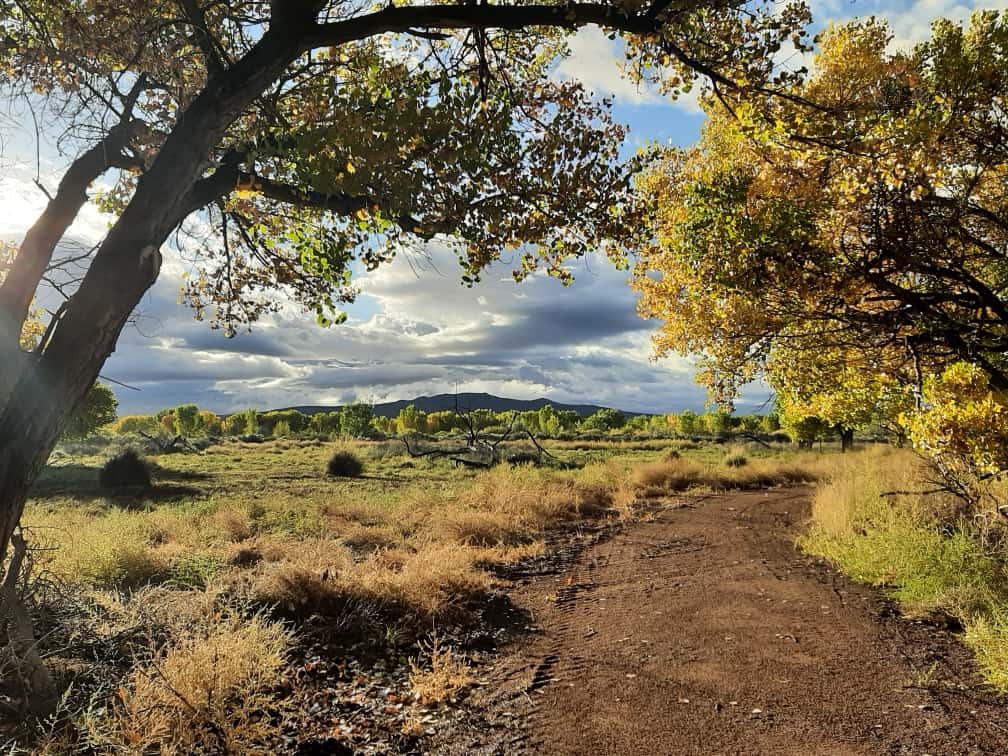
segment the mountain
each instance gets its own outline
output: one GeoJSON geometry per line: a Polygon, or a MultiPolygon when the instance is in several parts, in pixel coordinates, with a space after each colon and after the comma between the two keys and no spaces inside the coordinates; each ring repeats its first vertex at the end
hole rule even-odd
{"type": "MultiPolygon", "coordinates": [[[[550,403],[556,410],[573,410],[583,417],[590,415],[603,407],[592,404],[565,404],[542,398],[527,400],[504,398],[485,393],[460,393],[458,394],[441,394],[433,396],[422,396],[411,399],[376,404],[373,406],[375,414],[384,417],[396,417],[405,406],[412,404],[426,413],[455,409],[456,405],[462,410],[481,409],[489,409],[496,412],[537,410],[550,403]]],[[[288,408],[307,414],[332,411],[339,408],[335,406],[297,406],[288,408]]],[[[629,417],[641,413],[623,412],[629,417]]]]}

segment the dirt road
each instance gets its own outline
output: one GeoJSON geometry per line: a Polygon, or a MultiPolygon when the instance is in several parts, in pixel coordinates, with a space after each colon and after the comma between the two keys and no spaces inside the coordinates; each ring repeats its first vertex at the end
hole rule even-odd
{"type": "Polygon", "coordinates": [[[632,525],[585,550],[563,572],[527,579],[512,590],[512,600],[529,614],[532,631],[506,650],[488,676],[487,685],[471,699],[465,723],[437,749],[445,753],[654,754],[1008,754],[1008,706],[984,691],[966,651],[946,631],[904,620],[875,592],[855,585],[796,550],[792,539],[808,513],[809,490],[795,489],[697,498],[682,507],[660,510],[654,521],[632,525]]]}

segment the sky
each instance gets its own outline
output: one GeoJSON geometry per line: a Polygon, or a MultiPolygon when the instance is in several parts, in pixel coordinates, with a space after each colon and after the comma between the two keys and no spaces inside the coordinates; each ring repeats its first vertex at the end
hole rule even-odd
{"type": "MultiPolygon", "coordinates": [[[[463,287],[455,257],[434,243],[423,258],[403,256],[356,281],[362,292],[345,324],[325,329],[297,308],[286,307],[230,340],[199,321],[177,299],[186,265],[168,249],[160,278],[145,297],[101,375],[133,388],[111,385],[120,400],[119,414],[145,413],[191,401],[222,414],[252,406],[262,409],[305,404],[322,405],[362,401],[380,402],[453,391],[480,391],[522,399],[545,397],[558,402],[594,403],[639,412],[673,412],[704,407],[705,391],[694,383],[692,361],[680,355],[653,361],[650,338],[658,323],[642,321],[635,312],[635,295],[626,284],[627,273],[594,256],[572,263],[575,280],[570,288],[539,274],[518,285],[509,275],[513,261],[505,260],[490,269],[476,288],[463,287]]],[[[621,77],[618,48],[596,29],[586,29],[572,41],[573,55],[554,72],[558,78],[578,78],[600,96],[613,97],[615,119],[630,126],[627,150],[654,141],[686,146],[696,139],[704,119],[693,96],[674,103],[621,77]]],[[[857,16],[879,15],[889,21],[898,45],[926,39],[931,21],[940,16],[965,21],[975,9],[1008,9],[1008,0],[812,0],[816,27],[857,16]]],[[[12,115],[22,128],[4,127],[0,177],[0,237],[18,240],[40,212],[45,197],[32,184],[37,169],[34,131],[19,112],[12,115]]],[[[76,239],[94,241],[104,235],[109,220],[88,205],[70,232],[76,239]]],[[[68,160],[44,144],[39,155],[42,182],[54,187],[68,160]]],[[[765,410],[769,394],[764,385],[747,386],[736,405],[739,412],[765,410]]]]}

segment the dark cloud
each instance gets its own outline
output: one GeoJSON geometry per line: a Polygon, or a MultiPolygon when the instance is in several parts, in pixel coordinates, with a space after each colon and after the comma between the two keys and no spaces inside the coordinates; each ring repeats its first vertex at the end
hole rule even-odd
{"type": "Polygon", "coordinates": [[[117,389],[123,412],[144,412],[191,401],[223,413],[251,406],[342,403],[355,399],[381,401],[449,391],[459,388],[525,398],[543,396],[565,402],[596,402],[635,411],[673,411],[685,407],[702,408],[705,393],[692,383],[690,365],[680,360],[650,361],[649,336],[654,326],[635,315],[635,295],[626,285],[626,274],[599,262],[579,265],[570,289],[540,274],[517,286],[503,265],[491,270],[478,287],[465,288],[450,274],[458,269],[444,251],[433,252],[436,268],[420,267],[403,259],[362,278],[365,306],[345,324],[324,329],[292,306],[231,340],[192,318],[192,312],[177,303],[181,269],[169,267],[142,302],[135,327],[126,330],[104,374],[143,389],[139,392],[117,389]]]}

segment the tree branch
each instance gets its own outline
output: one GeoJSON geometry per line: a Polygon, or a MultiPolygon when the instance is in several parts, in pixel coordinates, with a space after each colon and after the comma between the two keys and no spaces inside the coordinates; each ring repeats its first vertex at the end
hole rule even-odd
{"type": "Polygon", "coordinates": [[[435,5],[396,7],[391,5],[380,11],[341,21],[316,25],[303,39],[303,52],[319,47],[334,46],[384,33],[414,33],[418,29],[483,29],[492,28],[516,30],[536,26],[545,26],[574,29],[591,24],[637,34],[653,33],[663,27],[662,14],[631,15],[617,6],[606,3],[570,3],[561,5],[531,5],[515,6],[493,5],[435,5]]]}

